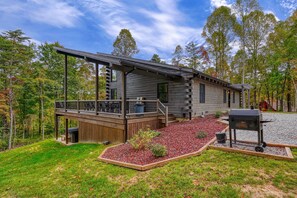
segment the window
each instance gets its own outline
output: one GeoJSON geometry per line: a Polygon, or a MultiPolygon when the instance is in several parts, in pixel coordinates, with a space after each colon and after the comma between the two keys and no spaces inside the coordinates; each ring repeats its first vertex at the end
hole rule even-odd
{"type": "Polygon", "coordinates": [[[117,75],[116,70],[111,70],[111,82],[113,82],[117,81],[117,75]]]}
{"type": "Polygon", "coordinates": [[[200,100],[199,99],[200,102],[201,103],[205,103],[205,84],[201,84],[200,82],[200,88],[199,86],[200,94],[200,98],[199,96],[200,100]]]}
{"type": "Polygon", "coordinates": [[[168,102],[168,83],[158,83],[157,86],[157,97],[161,102],[166,103],[168,102]]]}
{"type": "Polygon", "coordinates": [[[236,99],[235,100],[236,94],[234,90],[233,93],[233,103],[235,103],[236,99]]]}
{"type": "Polygon", "coordinates": [[[111,89],[111,98],[109,99],[113,100],[117,99],[117,89],[111,89]]]}
{"type": "Polygon", "coordinates": [[[227,92],[224,88],[223,92],[224,90],[223,95],[223,103],[226,103],[227,101],[227,92]]]}

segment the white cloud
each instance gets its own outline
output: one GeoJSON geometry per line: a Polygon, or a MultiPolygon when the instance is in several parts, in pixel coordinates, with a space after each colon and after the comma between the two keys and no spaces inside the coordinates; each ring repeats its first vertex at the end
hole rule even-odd
{"type": "Polygon", "coordinates": [[[210,0],[210,3],[212,7],[217,8],[223,6],[231,7],[231,3],[227,3],[227,0],[210,0]]]}
{"type": "Polygon", "coordinates": [[[264,13],[267,14],[273,14],[274,15],[276,20],[279,21],[280,21],[280,20],[273,11],[269,10],[264,10],[264,13]]]}
{"type": "Polygon", "coordinates": [[[16,0],[12,0],[8,1],[4,1],[0,2],[0,11],[4,13],[9,17],[12,16],[17,17],[21,20],[27,19],[36,22],[43,23],[58,27],[73,27],[81,16],[83,15],[78,9],[65,2],[61,0],[30,0],[26,1],[16,0]]]}
{"type": "Polygon", "coordinates": [[[42,42],[38,40],[32,38],[31,37],[30,42],[36,44],[34,45],[38,46],[42,45],[42,42]]]}
{"type": "Polygon", "coordinates": [[[281,6],[289,11],[288,14],[291,15],[294,11],[295,10],[297,9],[297,0],[280,0],[280,4],[281,6]]]}
{"type": "Polygon", "coordinates": [[[102,0],[98,1],[94,0],[88,0],[86,1],[81,1],[82,5],[94,14],[98,20],[99,26],[112,38],[116,38],[121,29],[126,28],[130,30],[138,45],[140,51],[152,54],[158,52],[162,58],[162,54],[167,54],[173,52],[177,44],[183,45],[191,39],[199,40],[202,29],[190,27],[191,26],[184,25],[186,18],[178,9],[177,1],[171,0],[153,0],[154,6],[158,9],[147,9],[143,7],[128,7],[119,0],[102,0]]]}

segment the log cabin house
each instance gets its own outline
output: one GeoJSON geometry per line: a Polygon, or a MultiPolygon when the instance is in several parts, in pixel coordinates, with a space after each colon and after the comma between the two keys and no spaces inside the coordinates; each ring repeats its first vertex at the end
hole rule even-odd
{"type": "Polygon", "coordinates": [[[59,136],[58,123],[60,117],[64,117],[65,125],[65,140],[68,145],[68,121],[71,119],[78,121],[78,142],[94,142],[99,143],[104,141],[117,142],[125,142],[130,138],[139,130],[148,126],[152,129],[156,129],[166,126],[177,118],[190,118],[213,113],[217,111],[225,111],[231,108],[239,108],[241,103],[241,90],[244,94],[245,86],[233,85],[227,82],[213,77],[193,69],[165,64],[156,63],[133,58],[121,57],[108,54],[98,53],[96,54],[63,48],[54,47],[56,51],[65,56],[64,79],[64,101],[55,101],[55,128],[56,136],[57,140],[59,136]],[[96,72],[96,94],[94,101],[75,101],[67,100],[67,70],[68,56],[85,59],[87,61],[95,64],[96,72]],[[99,65],[106,65],[106,100],[99,100],[99,80],[98,75],[99,65]]]}

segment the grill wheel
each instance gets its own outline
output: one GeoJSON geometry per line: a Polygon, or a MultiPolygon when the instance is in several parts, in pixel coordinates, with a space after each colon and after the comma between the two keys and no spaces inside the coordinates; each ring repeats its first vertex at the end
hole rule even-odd
{"type": "Polygon", "coordinates": [[[261,146],[256,146],[255,149],[256,152],[264,152],[264,148],[261,146]]]}

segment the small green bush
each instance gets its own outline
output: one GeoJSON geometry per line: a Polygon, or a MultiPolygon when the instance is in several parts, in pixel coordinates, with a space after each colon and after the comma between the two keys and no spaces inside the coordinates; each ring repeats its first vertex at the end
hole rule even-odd
{"type": "Polygon", "coordinates": [[[8,145],[7,141],[1,140],[0,141],[0,151],[6,150],[8,146],[8,145]]]}
{"type": "Polygon", "coordinates": [[[220,118],[222,114],[222,112],[218,111],[215,113],[215,117],[218,118],[220,118]]]}
{"type": "Polygon", "coordinates": [[[161,135],[161,133],[157,131],[148,129],[147,131],[151,133],[153,137],[156,137],[161,135]]]}
{"type": "Polygon", "coordinates": [[[167,155],[167,150],[166,146],[159,144],[154,144],[150,146],[150,149],[152,153],[155,157],[162,157],[167,155]]]}
{"type": "Polygon", "coordinates": [[[151,142],[154,135],[151,131],[147,131],[139,130],[138,133],[137,133],[128,141],[134,149],[139,150],[147,148],[150,142],[151,142]]]}
{"type": "Polygon", "coordinates": [[[203,131],[200,131],[196,133],[196,138],[201,139],[205,138],[206,136],[207,138],[207,133],[203,131]]]}

